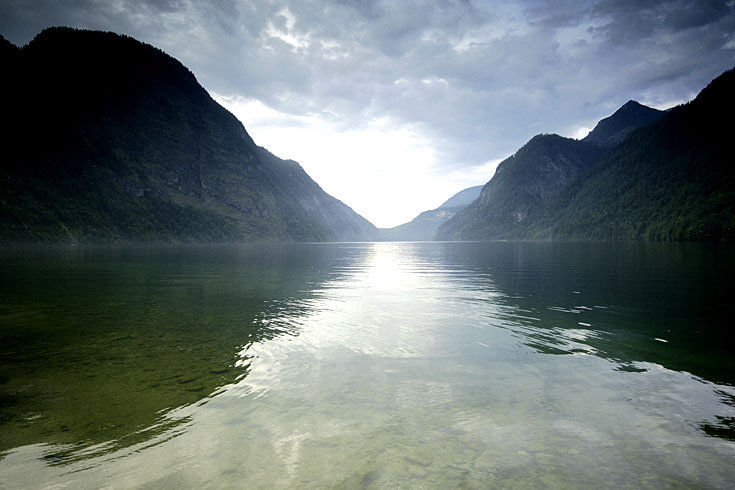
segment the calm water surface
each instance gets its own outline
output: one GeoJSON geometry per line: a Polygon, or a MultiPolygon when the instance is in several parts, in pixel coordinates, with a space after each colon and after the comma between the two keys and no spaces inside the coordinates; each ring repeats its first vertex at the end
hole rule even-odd
{"type": "Polygon", "coordinates": [[[481,487],[728,488],[735,482],[735,366],[731,282],[735,276],[735,249],[718,244],[380,243],[376,244],[334,244],[0,249],[0,488],[140,488],[403,487],[408,488],[481,487]]]}

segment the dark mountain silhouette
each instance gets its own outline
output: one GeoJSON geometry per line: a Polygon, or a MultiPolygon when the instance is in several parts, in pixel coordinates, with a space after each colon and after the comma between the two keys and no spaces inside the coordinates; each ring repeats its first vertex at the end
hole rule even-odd
{"type": "MultiPolygon", "coordinates": [[[[735,235],[735,174],[727,141],[731,138],[732,126],[726,122],[735,109],[735,72],[731,69],[713,81],[691,102],[658,115],[655,121],[633,130],[615,120],[615,114],[595,129],[603,145],[596,145],[587,141],[575,142],[556,136],[537,136],[512,157],[502,163],[496,174],[484,188],[479,199],[441,226],[436,237],[440,239],[467,240],[521,239],[606,240],[731,240],[735,235]],[[619,127],[625,127],[629,135],[616,145],[609,145],[609,137],[620,134],[619,127]],[[546,145],[540,144],[539,138],[548,140],[546,145]]],[[[642,112],[628,103],[627,108],[642,112]]]]}
{"type": "Polygon", "coordinates": [[[439,207],[433,210],[425,211],[421,213],[411,221],[392,228],[384,229],[379,229],[381,240],[388,241],[429,241],[433,240],[440,225],[444,223],[458,212],[466,207],[479,196],[482,186],[474,186],[463,190],[452,196],[439,207]]]}
{"type": "Polygon", "coordinates": [[[595,128],[582,140],[603,145],[615,145],[622,141],[635,129],[649,124],[660,118],[665,112],[642,105],[635,101],[630,100],[614,113],[610,116],[599,121],[595,128]]]}
{"type": "Polygon", "coordinates": [[[583,179],[571,186],[546,208],[522,234],[528,237],[587,239],[646,240],[731,240],[735,238],[735,169],[728,141],[732,138],[732,125],[727,122],[735,110],[735,71],[730,70],[713,81],[691,102],[670,110],[655,122],[635,131],[583,179]]]}
{"type": "Polygon", "coordinates": [[[515,231],[518,226],[545,205],[548,201],[595,164],[607,150],[597,145],[549,134],[535,136],[514,155],[500,163],[493,178],[484,186],[478,199],[440,226],[436,236],[437,240],[483,240],[503,238],[515,231]]]}
{"type": "Polygon", "coordinates": [[[3,66],[2,89],[4,100],[3,127],[5,156],[0,171],[0,241],[301,241],[368,240],[377,238],[377,229],[343,203],[325,193],[296,162],[280,159],[255,144],[238,119],[216,103],[181,63],[157,49],[120,34],[52,27],[42,32],[27,45],[19,49],[3,39],[0,43],[0,62],[3,66]]]}

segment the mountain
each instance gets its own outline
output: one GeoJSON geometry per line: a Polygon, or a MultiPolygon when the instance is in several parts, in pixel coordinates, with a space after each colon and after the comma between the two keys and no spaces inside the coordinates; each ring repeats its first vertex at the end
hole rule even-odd
{"type": "Polygon", "coordinates": [[[599,145],[548,134],[535,136],[516,153],[499,164],[493,177],[482,189],[479,198],[438,228],[436,240],[485,240],[503,238],[514,232],[518,225],[542,207],[565,187],[594,165],[607,150],[599,145]]]}
{"type": "Polygon", "coordinates": [[[530,237],[575,239],[656,240],[701,240],[714,241],[735,239],[735,171],[730,143],[733,125],[727,122],[735,110],[735,70],[730,70],[711,82],[692,102],[672,109],[655,122],[635,131],[606,158],[599,163],[590,174],[558,196],[520,235],[530,237]]]}
{"type": "Polygon", "coordinates": [[[731,137],[731,125],[724,123],[735,110],[735,71],[730,70],[713,81],[691,102],[658,115],[655,121],[629,131],[628,136],[616,145],[611,145],[608,138],[621,133],[617,128],[629,128],[624,121],[616,121],[614,115],[596,129],[601,145],[585,141],[575,142],[556,136],[564,151],[551,152],[548,148],[539,148],[535,155],[526,154],[534,140],[547,136],[535,137],[515,155],[502,163],[493,179],[483,189],[480,199],[441,226],[437,234],[438,239],[467,240],[523,239],[594,240],[732,240],[735,236],[735,172],[727,142],[731,137]],[[576,163],[577,172],[574,176],[559,166],[559,161],[576,163]],[[536,190],[537,199],[528,198],[529,190],[536,190]]]}
{"type": "Polygon", "coordinates": [[[477,186],[469,187],[455,194],[442,204],[438,209],[463,208],[470,204],[478,198],[482,189],[482,184],[477,186]]]}
{"type": "Polygon", "coordinates": [[[384,241],[429,241],[433,240],[440,225],[447,221],[459,211],[467,206],[479,196],[482,186],[475,186],[463,190],[452,196],[439,207],[433,210],[425,211],[421,213],[411,221],[395,227],[386,229],[379,229],[380,233],[380,239],[384,241]]]}
{"type": "Polygon", "coordinates": [[[2,76],[4,155],[0,169],[0,242],[192,241],[310,241],[371,240],[377,238],[377,229],[347,206],[323,191],[295,161],[280,159],[254,143],[240,122],[211,98],[188,69],[158,49],[118,34],[50,27],[21,49],[3,39],[0,45],[2,76]]]}
{"type": "Polygon", "coordinates": [[[600,145],[615,145],[623,141],[634,129],[650,124],[659,118],[664,115],[664,111],[645,106],[633,100],[629,100],[611,116],[601,120],[595,127],[582,141],[586,141],[589,143],[596,143],[600,145]]]}

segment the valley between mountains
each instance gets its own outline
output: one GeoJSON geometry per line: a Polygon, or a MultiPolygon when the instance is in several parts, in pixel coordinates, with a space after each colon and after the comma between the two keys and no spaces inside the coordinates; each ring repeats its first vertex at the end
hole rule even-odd
{"type": "Polygon", "coordinates": [[[161,50],[115,33],[49,27],[22,48],[0,39],[0,61],[8,75],[1,79],[6,108],[3,114],[4,157],[0,171],[0,243],[264,242],[333,241],[526,240],[732,240],[735,235],[735,175],[728,143],[732,127],[723,123],[735,108],[735,71],[729,70],[710,83],[693,101],[664,112],[631,101],[600,122],[582,141],[551,134],[539,134],[502,162],[486,184],[462,190],[436,209],[425,211],[408,223],[389,229],[379,229],[342,202],[327,194],[296,162],[279,158],[255,143],[239,120],[215,102],[187,68],[161,50]]]}

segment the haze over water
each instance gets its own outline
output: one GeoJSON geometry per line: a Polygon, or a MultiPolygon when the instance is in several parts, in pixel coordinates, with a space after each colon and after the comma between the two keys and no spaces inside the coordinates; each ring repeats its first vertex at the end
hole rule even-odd
{"type": "Polygon", "coordinates": [[[735,249],[720,244],[644,243],[393,243],[0,249],[0,488],[34,488],[66,485],[70,488],[187,487],[557,487],[602,488],[728,487],[735,478],[735,363],[732,354],[729,281],[735,276],[735,249]]]}

